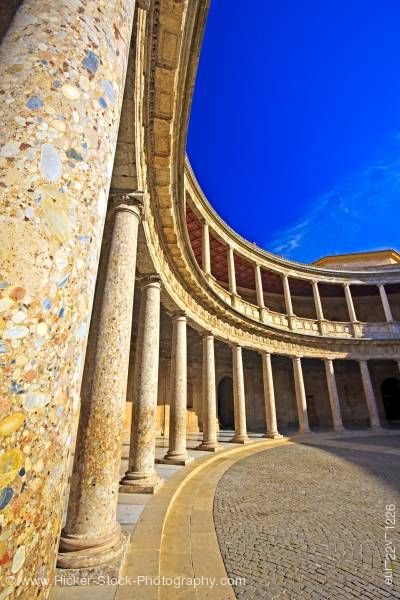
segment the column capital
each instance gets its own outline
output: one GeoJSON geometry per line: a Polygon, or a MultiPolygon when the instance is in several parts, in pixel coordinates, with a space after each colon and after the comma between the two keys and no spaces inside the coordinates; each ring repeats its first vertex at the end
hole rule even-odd
{"type": "Polygon", "coordinates": [[[109,205],[108,209],[109,213],[122,212],[131,212],[140,218],[142,217],[144,210],[144,192],[136,190],[132,191],[128,190],[111,189],[109,196],[109,205]]]}
{"type": "Polygon", "coordinates": [[[187,321],[187,315],[185,311],[179,310],[175,310],[171,315],[171,319],[172,321],[183,320],[187,321]]]}
{"type": "Polygon", "coordinates": [[[329,357],[323,357],[324,358],[322,360],[326,363],[333,363],[334,359],[333,359],[329,357]]]}
{"type": "Polygon", "coordinates": [[[203,339],[206,338],[214,338],[214,334],[210,331],[203,331],[201,335],[203,339]]]}
{"type": "Polygon", "coordinates": [[[149,11],[151,3],[151,0],[137,0],[137,7],[145,11],[149,11]]]}
{"type": "Polygon", "coordinates": [[[267,355],[272,356],[275,354],[273,352],[265,350],[259,350],[258,352],[262,357],[262,355],[269,356],[267,355]]]}
{"type": "Polygon", "coordinates": [[[156,273],[152,273],[150,274],[146,274],[141,276],[139,279],[142,288],[152,286],[156,287],[160,287],[161,283],[161,277],[156,273]]]}
{"type": "Polygon", "coordinates": [[[242,345],[236,342],[233,342],[229,343],[229,344],[232,349],[238,348],[242,349],[243,347],[242,345]]]}

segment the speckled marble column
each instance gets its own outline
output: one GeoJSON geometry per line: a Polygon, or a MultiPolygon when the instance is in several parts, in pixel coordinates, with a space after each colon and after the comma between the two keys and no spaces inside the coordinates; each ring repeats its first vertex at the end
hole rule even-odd
{"type": "Polygon", "coordinates": [[[0,560],[2,577],[15,576],[14,584],[2,591],[6,598],[47,598],[48,586],[32,584],[28,591],[22,583],[22,578],[51,578],[54,570],[58,537],[60,532],[68,465],[76,429],[80,386],[103,228],[117,137],[134,10],[134,1],[25,0],[2,43],[0,51],[1,132],[0,137],[0,340],[1,369],[0,400],[0,429],[2,448],[0,459],[0,499],[1,519],[0,560]]]}
{"type": "Polygon", "coordinates": [[[204,333],[202,341],[203,346],[202,367],[202,408],[203,438],[202,443],[196,448],[199,450],[206,450],[212,452],[217,451],[220,447],[217,442],[216,419],[216,388],[215,367],[214,336],[210,333],[204,333]]]}
{"type": "Polygon", "coordinates": [[[186,441],[187,401],[187,320],[185,314],[179,313],[172,316],[172,323],[173,327],[172,338],[171,381],[169,431],[169,448],[167,453],[164,458],[160,462],[172,464],[185,465],[194,459],[187,454],[186,441]]]}
{"type": "Polygon", "coordinates": [[[303,376],[301,358],[299,357],[293,357],[292,359],[294,376],[295,384],[295,389],[297,409],[298,415],[299,426],[298,433],[306,433],[310,432],[307,409],[306,396],[303,376]]]}
{"type": "Polygon", "coordinates": [[[134,374],[135,387],[134,391],[132,425],[128,469],[120,484],[120,491],[132,493],[155,493],[162,483],[155,469],[156,413],[157,405],[159,358],[160,322],[160,278],[156,275],[149,275],[142,280],[138,335],[136,344],[134,374]]]}
{"type": "Polygon", "coordinates": [[[284,437],[278,432],[277,425],[275,398],[272,366],[270,353],[264,352],[261,353],[262,363],[263,382],[266,424],[266,432],[263,436],[267,438],[278,439],[284,437]]]}
{"type": "Polygon", "coordinates": [[[96,338],[94,356],[87,358],[93,361],[93,370],[90,387],[82,385],[82,402],[66,524],[62,532],[57,565],[63,568],[87,567],[104,563],[121,553],[123,546],[120,527],[116,519],[124,410],[126,397],[134,291],[138,228],[142,204],[141,195],[112,195],[110,218],[114,220],[100,313],[91,332],[96,338]]]}
{"type": "Polygon", "coordinates": [[[325,368],[327,380],[328,393],[330,402],[333,425],[333,429],[338,432],[344,431],[344,429],[341,414],[340,404],[334,368],[333,361],[330,359],[324,359],[325,368]]]}
{"type": "Polygon", "coordinates": [[[359,362],[364,392],[369,415],[371,429],[378,430],[382,428],[378,414],[375,395],[371,380],[370,371],[369,372],[368,362],[365,360],[360,360],[359,362]]]}
{"type": "Polygon", "coordinates": [[[245,388],[244,381],[242,349],[240,345],[234,345],[232,348],[232,364],[233,384],[234,406],[234,411],[235,433],[230,442],[244,444],[249,441],[247,433],[246,420],[245,388]]]}

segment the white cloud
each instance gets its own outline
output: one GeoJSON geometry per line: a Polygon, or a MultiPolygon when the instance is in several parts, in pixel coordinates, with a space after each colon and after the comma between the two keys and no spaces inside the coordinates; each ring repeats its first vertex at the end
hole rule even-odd
{"type": "Polygon", "coordinates": [[[366,250],[373,247],[386,247],[400,244],[400,238],[390,239],[388,230],[398,232],[389,219],[398,219],[400,206],[400,160],[395,160],[375,163],[355,173],[328,192],[311,202],[300,220],[289,227],[277,233],[276,237],[265,242],[265,247],[278,254],[301,260],[314,260],[322,254],[329,254],[359,250],[366,250]],[[388,232],[385,238],[385,226],[388,232]]]}

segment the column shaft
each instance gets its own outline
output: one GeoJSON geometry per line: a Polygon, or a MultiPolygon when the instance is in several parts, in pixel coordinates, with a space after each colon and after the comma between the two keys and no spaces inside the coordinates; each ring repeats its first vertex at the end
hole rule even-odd
{"type": "Polygon", "coordinates": [[[179,465],[186,464],[191,460],[188,455],[186,447],[187,395],[187,324],[185,315],[180,314],[172,316],[172,323],[173,327],[172,338],[171,374],[170,393],[170,409],[169,432],[169,449],[162,462],[166,462],[179,465]]]}
{"type": "Polygon", "coordinates": [[[345,283],[344,288],[345,294],[350,320],[352,323],[357,322],[357,319],[354,305],[351,292],[350,285],[345,283]]]}
{"type": "Polygon", "coordinates": [[[231,293],[237,295],[236,278],[235,270],[234,253],[232,246],[228,246],[228,273],[229,285],[229,289],[231,293]]]}
{"type": "Polygon", "coordinates": [[[299,427],[299,433],[306,433],[310,431],[308,419],[306,397],[303,375],[302,368],[301,358],[297,357],[292,357],[295,384],[296,400],[298,413],[299,427]]]}
{"type": "Polygon", "coordinates": [[[263,286],[261,273],[261,269],[259,265],[257,264],[256,263],[254,267],[255,271],[255,281],[256,287],[257,303],[260,308],[265,308],[264,296],[263,291],[263,286]]]}
{"type": "Polygon", "coordinates": [[[285,304],[286,312],[288,319],[290,328],[293,328],[295,325],[295,316],[293,310],[291,294],[289,280],[287,275],[283,275],[282,277],[284,293],[285,304]]]}
{"type": "Polygon", "coordinates": [[[317,281],[312,281],[313,294],[316,311],[316,313],[318,321],[323,321],[324,317],[322,305],[317,281]]]}
{"type": "Polygon", "coordinates": [[[243,369],[242,348],[238,344],[232,347],[233,384],[234,402],[234,411],[235,433],[234,437],[230,441],[237,443],[246,443],[248,440],[246,424],[246,414],[245,395],[244,374],[243,369]]]}
{"type": "Polygon", "coordinates": [[[120,491],[136,493],[155,493],[162,482],[155,470],[156,415],[158,387],[160,317],[160,278],[156,275],[145,276],[142,282],[138,337],[136,345],[134,379],[135,385],[133,401],[133,413],[129,456],[128,469],[120,484],[120,491]]]}
{"type": "Polygon", "coordinates": [[[333,429],[336,431],[343,431],[344,429],[342,421],[339,397],[337,387],[334,369],[333,361],[330,359],[324,359],[325,368],[327,381],[328,392],[331,409],[333,425],[333,429]]]}
{"type": "Polygon", "coordinates": [[[116,519],[118,492],[118,479],[121,451],[123,420],[128,375],[138,229],[141,206],[140,199],[128,195],[111,198],[114,205],[110,219],[114,217],[108,261],[105,277],[103,293],[100,299],[101,306],[90,335],[95,337],[94,343],[90,342],[89,347],[94,353],[88,353],[85,375],[91,380],[82,384],[82,402],[66,523],[61,536],[58,565],[65,568],[85,567],[106,562],[122,550],[121,531],[116,519]],[[110,431],[114,432],[110,439],[110,431]]]}
{"type": "Polygon", "coordinates": [[[202,265],[203,271],[207,274],[211,274],[211,263],[210,248],[209,227],[208,223],[204,222],[202,228],[202,265]]]}
{"type": "Polygon", "coordinates": [[[271,357],[270,353],[263,352],[261,353],[262,363],[263,382],[266,424],[266,430],[265,437],[275,439],[283,437],[278,433],[276,413],[275,397],[271,357]]]}
{"type": "Polygon", "coordinates": [[[2,417],[13,420],[14,433],[2,439],[3,465],[13,465],[13,472],[3,476],[3,486],[13,486],[14,495],[2,516],[2,530],[9,559],[2,567],[2,578],[17,575],[13,594],[40,599],[48,597],[48,586],[35,580],[40,572],[41,581],[53,580],[71,452],[79,413],[81,381],[110,182],[116,144],[135,4],[125,1],[79,3],[82,14],[77,13],[77,3],[68,1],[29,0],[22,2],[14,18],[0,45],[0,77],[3,94],[1,122],[0,193],[0,244],[2,323],[6,325],[1,332],[1,395],[9,405],[10,414],[2,417]],[[98,103],[105,82],[112,101],[107,100],[107,110],[98,103]],[[28,592],[21,589],[22,563],[24,579],[32,581],[28,592]],[[33,526],[23,527],[27,514],[33,526]],[[14,534],[24,530],[24,537],[14,534]]]}
{"type": "Polygon", "coordinates": [[[217,442],[216,419],[216,390],[215,369],[214,338],[212,334],[208,333],[203,336],[203,342],[202,387],[202,410],[203,432],[203,440],[198,448],[199,450],[216,451],[219,447],[217,442]]]}
{"type": "Polygon", "coordinates": [[[382,283],[380,286],[379,284],[379,290],[382,303],[385,315],[387,322],[391,322],[393,321],[393,317],[390,304],[387,295],[385,287],[382,283]]]}
{"type": "Polygon", "coordinates": [[[364,392],[369,415],[370,421],[370,425],[372,429],[381,429],[380,421],[377,409],[375,394],[373,388],[369,369],[367,360],[360,360],[359,362],[364,392]]]}

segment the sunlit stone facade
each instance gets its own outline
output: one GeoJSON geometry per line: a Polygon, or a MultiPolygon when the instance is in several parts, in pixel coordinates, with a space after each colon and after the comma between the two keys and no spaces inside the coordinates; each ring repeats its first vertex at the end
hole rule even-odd
{"type": "MultiPolygon", "coordinates": [[[[51,578],[58,558],[59,568],[95,568],[121,556],[125,544],[115,516],[118,490],[153,493],[163,484],[154,471],[155,435],[171,433],[165,462],[187,463],[186,432],[202,432],[201,449],[218,450],[218,429],[232,430],[232,442],[245,443],[253,431],[274,438],[287,431],[359,426],[380,428],[399,418],[392,387],[399,380],[400,342],[400,266],[393,251],[388,262],[348,258],[338,267],[299,264],[274,256],[243,240],[218,217],[207,202],[184,156],[190,102],[208,6],[208,1],[158,0],[72,0],[25,0],[2,9],[3,36],[0,53],[1,80],[0,195],[0,345],[1,377],[0,432],[0,569],[4,598],[26,598],[22,578],[51,578]],[[120,481],[119,470],[122,435],[130,435],[129,469],[120,481]],[[62,522],[69,469],[73,469],[66,522],[62,522]]],[[[48,585],[33,582],[31,597],[48,598],[48,585]]]]}

